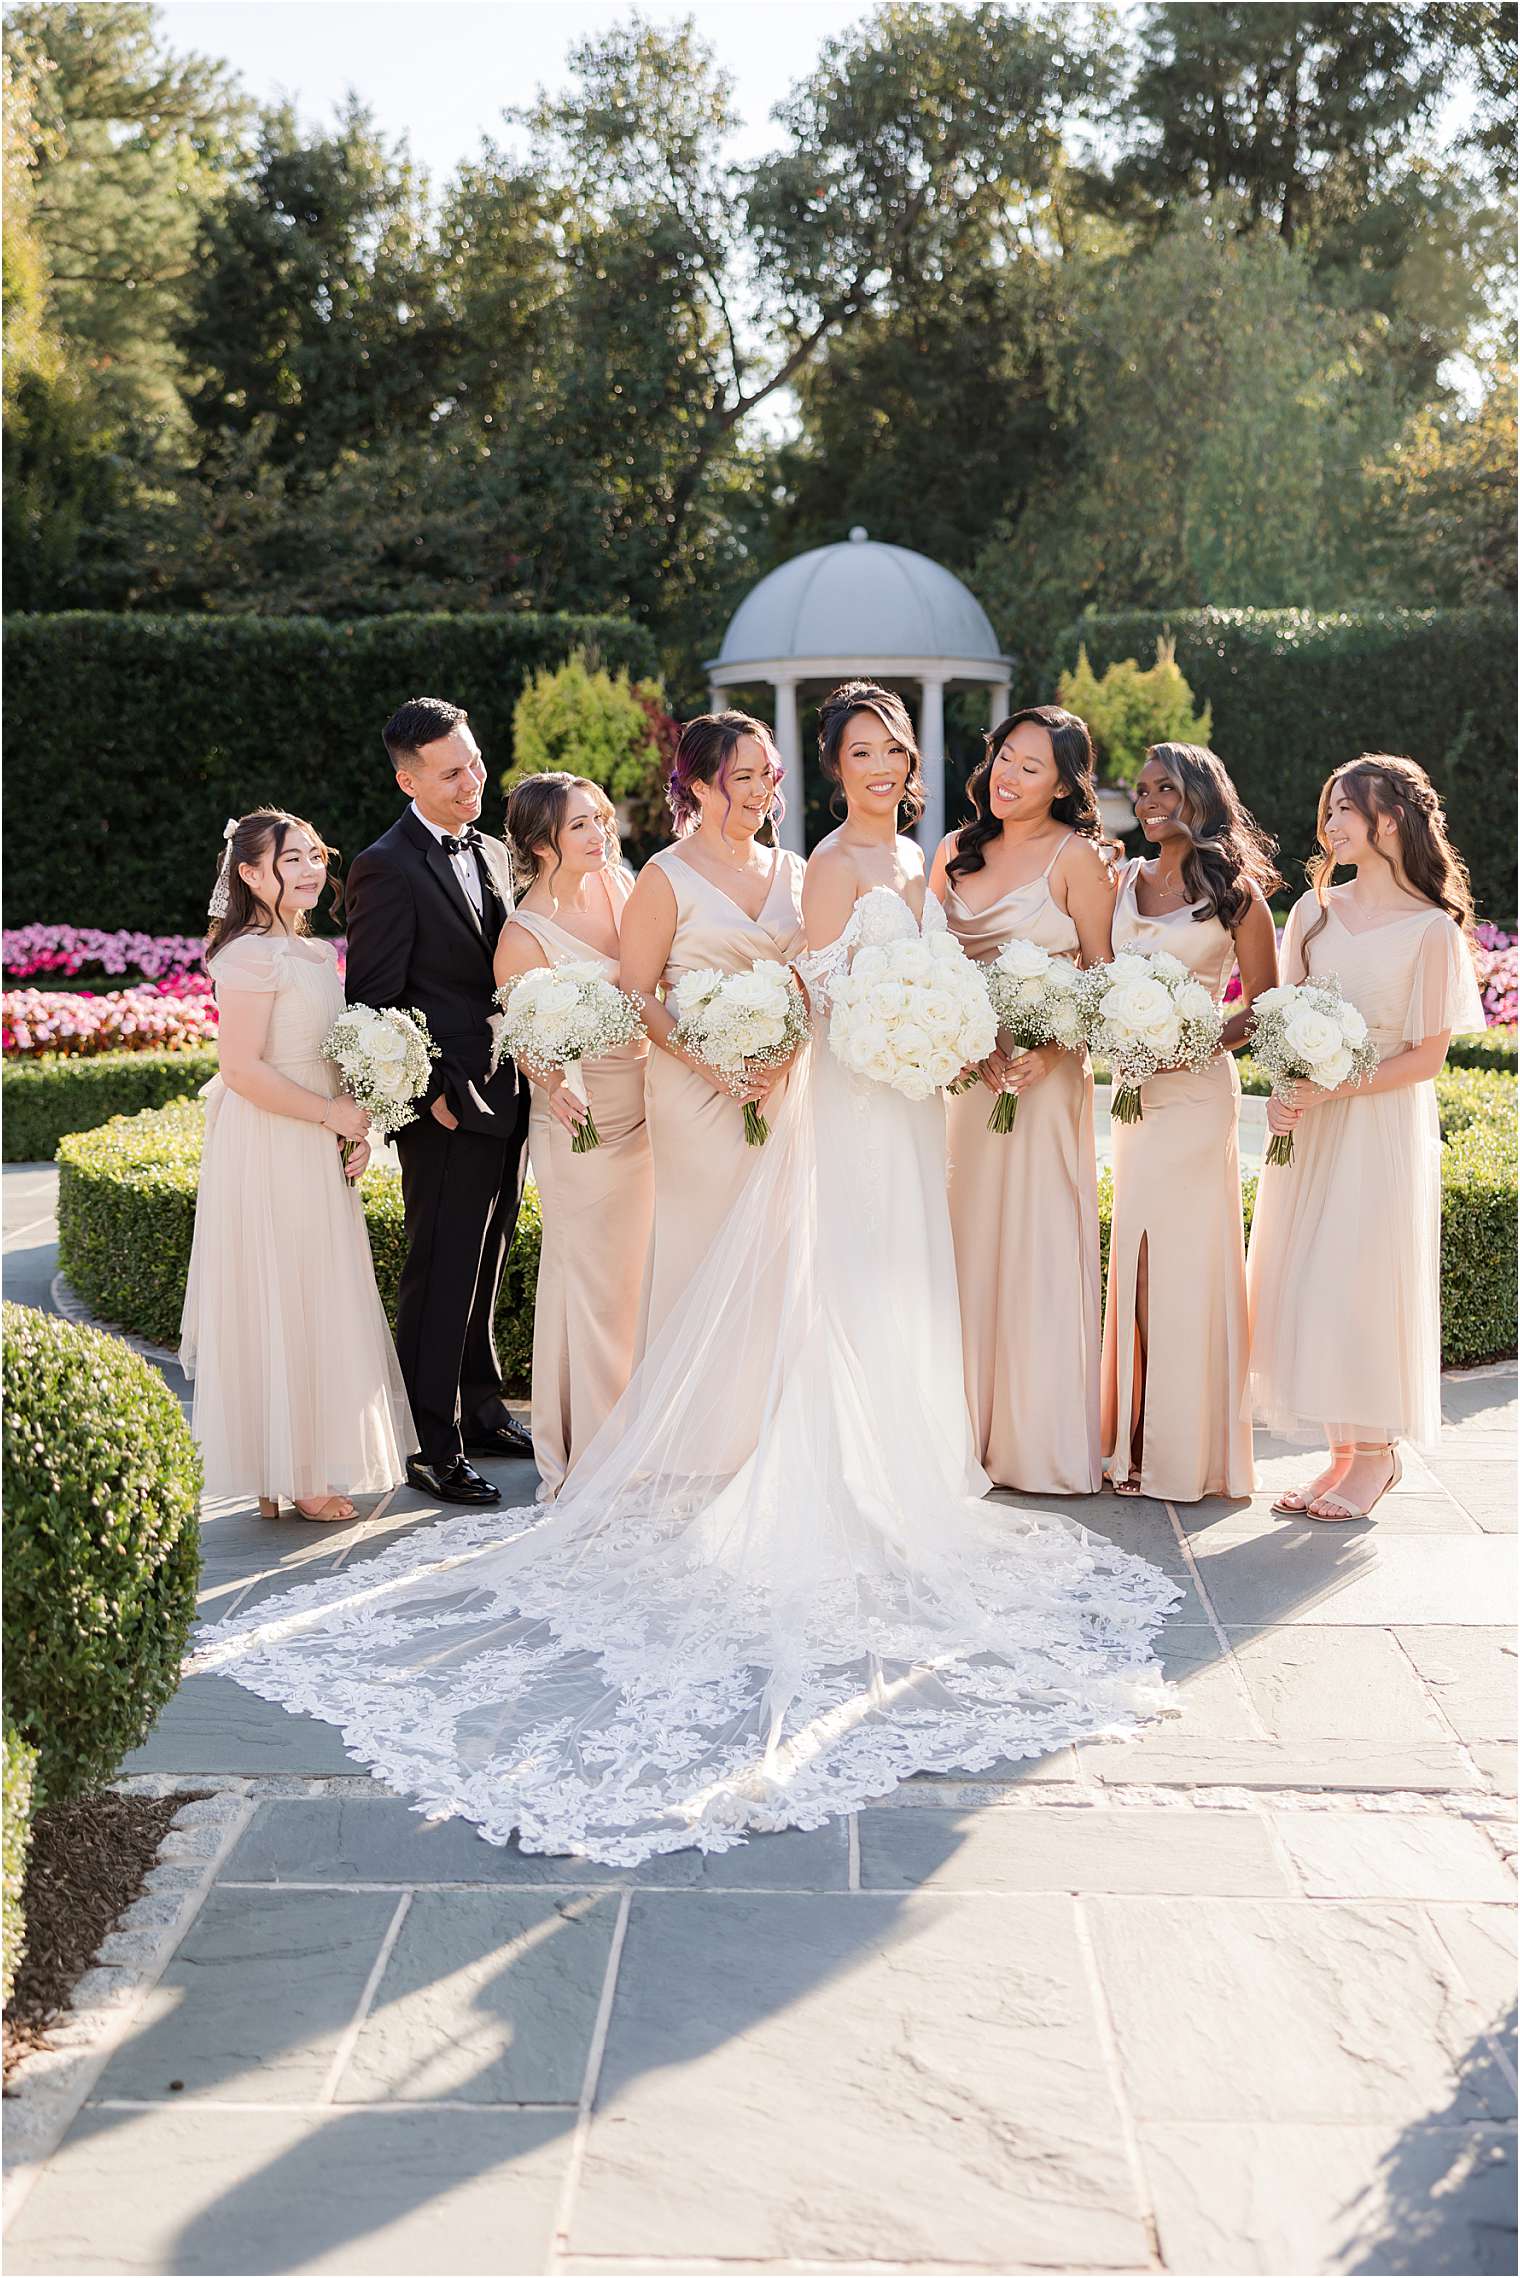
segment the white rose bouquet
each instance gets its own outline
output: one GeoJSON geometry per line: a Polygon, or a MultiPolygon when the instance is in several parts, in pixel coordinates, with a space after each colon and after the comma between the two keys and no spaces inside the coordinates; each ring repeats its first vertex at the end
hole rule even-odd
{"type": "Polygon", "coordinates": [[[339,1016],[321,1047],[323,1056],[337,1064],[350,1097],[369,1112],[373,1127],[387,1138],[414,1118],[417,1102],[428,1088],[430,1063],[440,1055],[421,1013],[393,1008],[381,1010],[356,1004],[339,1016]]]}
{"type": "Polygon", "coordinates": [[[995,1046],[998,1024],[982,969],[971,961],[953,934],[942,932],[863,946],[855,951],[849,971],[832,981],[829,1041],[833,1053],[855,1074],[886,1084],[913,1100],[927,1099],[935,1090],[952,1086],[968,1067],[985,1059],[995,1046]]]}
{"type": "MultiPolygon", "coordinates": [[[[1328,1090],[1350,1081],[1362,1081],[1379,1062],[1362,1013],[1342,996],[1338,981],[1331,977],[1269,988],[1252,1001],[1247,1034],[1253,1056],[1270,1078],[1274,1094],[1281,1096],[1297,1081],[1308,1080],[1328,1090]]],[[[1268,1163],[1285,1166],[1292,1162],[1294,1139],[1292,1132],[1273,1134],[1265,1158],[1268,1163]]]]}
{"type": "Polygon", "coordinates": [[[641,1031],[641,1007],[589,961],[575,961],[555,967],[535,967],[494,993],[503,1018],[495,1030],[491,1063],[492,1073],[507,1052],[521,1066],[540,1076],[563,1069],[566,1089],[581,1111],[571,1150],[583,1154],[601,1145],[580,1065],[632,1042],[641,1031]]]}
{"type": "MultiPolygon", "coordinates": [[[[1056,956],[1027,940],[1012,939],[982,968],[1000,1032],[1010,1038],[1013,1057],[1048,1044],[1078,1050],[1086,1043],[1086,1017],[1082,993],[1082,975],[1068,957],[1056,956]]],[[[1017,1093],[1000,1092],[988,1121],[988,1129],[1007,1135],[1013,1129],[1017,1111],[1017,1093]]]]}
{"type": "MultiPolygon", "coordinates": [[[[776,960],[760,959],[745,971],[727,973],[714,969],[696,969],[682,976],[674,993],[678,1018],[672,1042],[720,1075],[737,1097],[754,1071],[786,1062],[810,1034],[807,1003],[790,968],[776,960]]],[[[764,1144],[770,1127],[755,1101],[744,1103],[744,1131],[749,1145],[764,1144]]]]}
{"type": "Polygon", "coordinates": [[[1111,1113],[1115,1123],[1139,1122],[1143,1115],[1141,1087],[1152,1076],[1167,1070],[1203,1067],[1219,1052],[1224,1019],[1212,995],[1181,960],[1165,951],[1126,952],[1080,975],[1080,991],[1088,1017],[1088,1043],[1110,1060],[1113,1082],[1111,1113]]]}

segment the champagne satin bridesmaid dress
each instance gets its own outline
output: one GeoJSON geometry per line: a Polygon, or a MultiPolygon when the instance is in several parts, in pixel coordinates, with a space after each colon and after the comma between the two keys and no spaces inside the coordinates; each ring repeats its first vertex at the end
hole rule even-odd
{"type": "MultiPolygon", "coordinates": [[[[581,1067],[601,1145],[578,1155],[539,1087],[532,1088],[528,1147],[543,1220],[534,1320],[531,1429],[544,1497],[553,1497],[625,1388],[632,1369],[653,1209],[653,1175],[643,1099],[648,1039],[643,1037],[581,1067]]],[[[518,907],[512,921],[533,935],[553,966],[587,961],[616,983],[618,963],[538,913],[518,907]]],[[[632,888],[621,869],[602,874],[616,922],[632,888]]]]}
{"type": "MultiPolygon", "coordinates": [[[[1103,1468],[1117,1480],[1128,1476],[1143,1390],[1143,1453],[1138,1486],[1145,1495],[1185,1503],[1211,1496],[1247,1497],[1255,1487],[1251,1427],[1243,1405],[1249,1364],[1238,1130],[1239,1077],[1232,1057],[1224,1052],[1202,1070],[1165,1071],[1144,1084],[1142,1121],[1112,1126],[1113,1201],[1102,1357],[1103,1468]],[[1142,1376],[1137,1280],[1143,1254],[1147,1269],[1146,1341],[1142,1376]]],[[[1113,924],[1114,951],[1165,949],[1178,957],[1220,1002],[1236,960],[1233,936],[1217,917],[1195,920],[1196,905],[1157,918],[1143,915],[1135,898],[1139,861],[1132,858],[1121,873],[1113,924]]]]}
{"type": "MultiPolygon", "coordinates": [[[[987,1128],[995,1096],[984,1085],[948,1101],[949,1197],[959,1285],[967,1396],[980,1462],[998,1485],[1030,1493],[1089,1494],[1100,1488],[1099,1399],[1101,1279],[1092,1075],[1086,1052],[1061,1052],[1048,1075],[1021,1099],[1012,1132],[1004,1136],[987,1128]]],[[[1067,841],[1063,840],[1046,871],[978,912],[968,908],[953,883],[947,883],[945,905],[949,926],[973,960],[987,962],[1015,937],[1077,962],[1080,946],[1076,925],[1051,895],[1049,876],[1067,841]]]]}
{"type": "MultiPolygon", "coordinates": [[[[762,1151],[745,1143],[742,1107],[717,1093],[706,1080],[665,1051],[651,1050],[647,1061],[646,1112],[654,1175],[654,1217],[637,1353],[655,1335],[743,1189],[762,1151]]],[[[677,923],[661,985],[668,1000],[684,974],[704,968],[739,973],[763,957],[791,963],[804,947],[801,899],[804,861],[798,853],[776,848],[770,887],[757,918],[751,919],[731,896],[702,873],[673,846],[653,855],[677,899],[677,923]]],[[[777,1091],[765,1113],[773,1119],[784,1095],[777,1091]]]]}
{"type": "MultiPolygon", "coordinates": [[[[1440,1136],[1434,1084],[1429,1080],[1382,1094],[1348,1095],[1311,1108],[1296,1127],[1291,1164],[1265,1167],[1259,1184],[1248,1267],[1252,1340],[1251,1397],[1258,1418],[1281,1436],[1327,1444],[1409,1442],[1434,1448],[1440,1437],[1440,1136]]],[[[1348,889],[1331,889],[1325,923],[1304,946],[1320,910],[1312,893],[1296,903],[1285,932],[1281,970],[1284,983],[1334,976],[1365,1018],[1381,1060],[1440,1032],[1479,1032],[1486,1025],[1472,957],[1456,923],[1434,904],[1359,927],[1348,889]]]]}

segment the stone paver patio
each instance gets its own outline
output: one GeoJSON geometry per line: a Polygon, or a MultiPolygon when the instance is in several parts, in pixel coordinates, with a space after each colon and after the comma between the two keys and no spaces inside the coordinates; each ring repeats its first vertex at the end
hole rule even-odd
{"type": "MultiPolygon", "coordinates": [[[[1264,1441],[1260,1495],[1190,1510],[1096,1497],[1070,1514],[1165,1565],[1186,1588],[1164,1640],[1180,1711],[1128,1743],[1100,1743],[975,1782],[923,1779],[842,1825],[760,1839],[719,1859],[683,1853],[631,1874],[492,1848],[460,1824],[428,1825],[346,1759],[333,1730],[260,1703],[223,1679],[191,1679],[125,1771],[138,1784],[230,1790],[235,1810],[203,1899],[143,2000],[123,2012],[85,2103],[49,2158],[15,2146],[6,2262],[11,2273],[846,2271],[1495,2272],[1514,2270],[1514,1371],[1448,1379],[1442,1452],[1408,1471],[1373,1528],[1276,1521],[1266,1504],[1303,1458],[1264,1441]]],[[[222,1614],[435,1515],[408,1493],[338,1535],[215,1508],[205,1517],[204,1607],[222,1614]]],[[[48,1173],[7,1171],[7,1293],[44,1303],[52,1271],[48,1173]]],[[[508,1499],[527,1499],[528,1471],[502,1467],[508,1499]]]]}

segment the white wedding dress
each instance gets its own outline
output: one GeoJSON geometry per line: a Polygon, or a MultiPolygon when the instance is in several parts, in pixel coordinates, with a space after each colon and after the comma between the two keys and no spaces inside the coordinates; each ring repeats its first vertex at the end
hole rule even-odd
{"type": "MultiPolygon", "coordinates": [[[[347,1751],[433,1816],[463,1815],[490,1840],[625,1865],[684,1846],[723,1851],[753,1831],[812,1826],[881,1796],[914,1771],[974,1771],[1131,1726],[1165,1698],[1151,1639],[1178,1590],[1164,1574],[1071,1523],[984,1500],[989,1483],[972,1454],[945,1183],[943,1100],[917,1103],[844,1071],[820,1034],[792,1080],[755,1175],[629,1389],[552,1506],[474,1513],[423,1528],[369,1560],[204,1633],[192,1667],[225,1673],[259,1695],[341,1726],[347,1751]]],[[[855,944],[916,929],[906,901],[879,888],[861,898],[841,941],[801,965],[819,1010],[855,944]]],[[[924,925],[944,926],[938,902],[927,898],[924,925]]]]}

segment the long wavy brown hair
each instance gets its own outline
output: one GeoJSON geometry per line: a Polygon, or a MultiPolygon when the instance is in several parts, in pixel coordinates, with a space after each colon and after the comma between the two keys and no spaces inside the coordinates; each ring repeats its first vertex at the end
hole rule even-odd
{"type": "Polygon", "coordinates": [[[965,794],[973,809],[973,820],[958,833],[954,853],[947,866],[947,877],[952,884],[960,876],[973,874],[985,866],[985,848],[1002,833],[1002,823],[991,808],[990,776],[999,751],[1020,723],[1032,720],[1049,735],[1060,785],[1049,810],[1053,819],[1096,841],[1102,837],[1096,794],[1093,748],[1088,728],[1078,716],[1055,705],[1022,708],[999,723],[984,739],[984,756],[968,780],[965,794]]]}
{"type": "Polygon", "coordinates": [[[1222,761],[1207,747],[1165,742],[1147,748],[1145,760],[1157,760],[1175,776],[1184,794],[1178,819],[1189,841],[1181,862],[1181,874],[1189,901],[1203,905],[1193,912],[1195,923],[1216,916],[1232,933],[1243,921],[1251,905],[1253,887],[1266,899],[1284,883],[1276,866],[1277,845],[1244,806],[1222,761]]]}
{"type": "MultiPolygon", "coordinates": [[[[848,719],[857,711],[870,710],[910,754],[910,764],[899,811],[901,828],[911,828],[924,813],[925,799],[920,756],[914,729],[903,698],[891,690],[873,681],[855,680],[837,686],[823,701],[819,712],[818,741],[821,769],[842,798],[842,782],[839,753],[848,719]]],[[[841,820],[844,810],[831,793],[831,811],[841,820]]]]}
{"type": "Polygon", "coordinates": [[[546,871],[551,879],[559,867],[558,838],[564,826],[570,790],[580,788],[590,792],[607,841],[609,861],[615,865],[622,859],[614,806],[603,787],[588,779],[566,771],[546,771],[523,778],[510,791],[506,811],[506,825],[515,886],[524,893],[546,871]]]}
{"type": "MultiPolygon", "coordinates": [[[[277,866],[291,829],[305,830],[326,857],[335,916],[342,910],[342,886],[331,870],[339,859],[337,849],[327,846],[312,824],[284,810],[263,807],[240,818],[227,851],[227,905],[223,914],[210,920],[203,956],[207,961],[219,950],[244,934],[270,934],[277,929],[284,888],[277,875],[276,896],[273,913],[260,901],[240,875],[239,865],[259,866],[269,856],[277,866]]],[[[299,933],[309,933],[308,913],[300,912],[294,928],[299,933]]]]}
{"type": "Polygon", "coordinates": [[[1343,789],[1374,835],[1381,819],[1394,818],[1398,829],[1399,850],[1397,862],[1374,843],[1374,849],[1413,890],[1447,913],[1471,940],[1476,919],[1467,865],[1448,837],[1445,811],[1426,770],[1406,755],[1364,754],[1335,770],[1322,786],[1315,820],[1319,852],[1308,860],[1307,870],[1320,913],[1304,936],[1305,948],[1328,920],[1327,896],[1337,862],[1329,847],[1326,828],[1330,801],[1337,786],[1343,789]]]}

